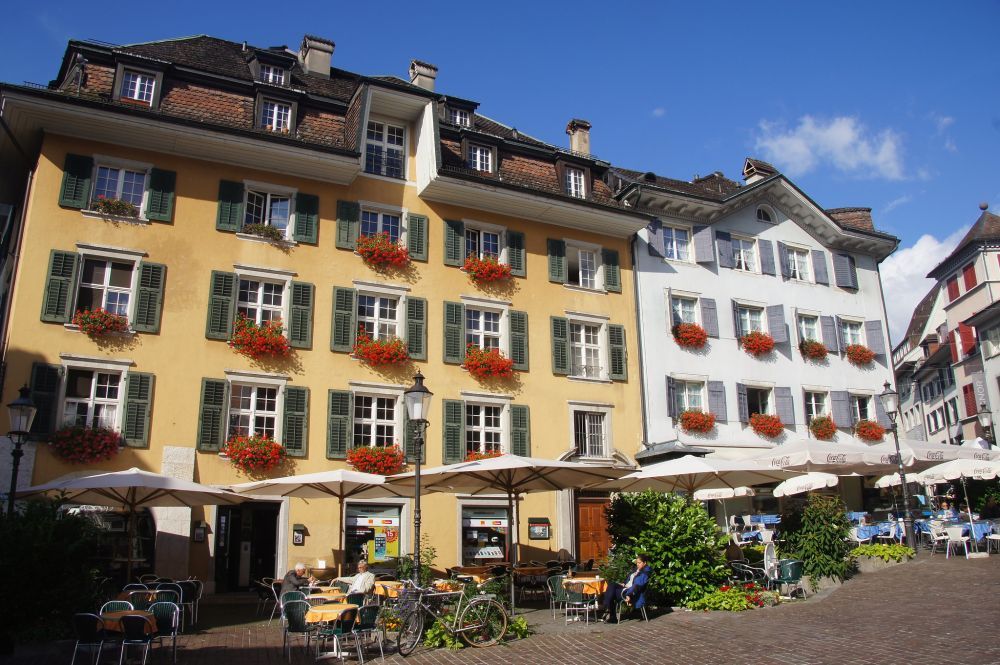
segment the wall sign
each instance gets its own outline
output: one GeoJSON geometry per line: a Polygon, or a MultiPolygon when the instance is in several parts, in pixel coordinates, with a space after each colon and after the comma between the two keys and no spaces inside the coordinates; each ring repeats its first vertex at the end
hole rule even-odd
{"type": "Polygon", "coordinates": [[[550,529],[551,525],[548,518],[529,518],[528,522],[529,540],[546,540],[550,539],[550,529]]]}

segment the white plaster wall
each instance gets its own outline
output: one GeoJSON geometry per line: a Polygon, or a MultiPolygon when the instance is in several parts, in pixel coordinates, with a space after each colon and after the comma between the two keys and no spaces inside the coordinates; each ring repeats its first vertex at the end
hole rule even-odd
{"type": "MultiPolygon", "coordinates": [[[[191,525],[191,508],[175,507],[158,508],[154,507],[151,511],[156,525],[156,573],[162,576],[177,579],[183,579],[188,577],[191,525]]],[[[169,446],[163,448],[161,474],[182,480],[194,481],[195,449],[191,447],[169,446]]]]}

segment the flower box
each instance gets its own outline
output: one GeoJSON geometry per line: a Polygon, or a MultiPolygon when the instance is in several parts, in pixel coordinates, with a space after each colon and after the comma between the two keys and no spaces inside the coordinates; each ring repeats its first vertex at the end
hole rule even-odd
{"type": "Polygon", "coordinates": [[[384,340],[377,340],[369,338],[363,326],[359,331],[352,352],[354,356],[371,366],[377,366],[407,362],[409,358],[407,346],[401,339],[395,337],[384,340]]]}
{"type": "Polygon", "coordinates": [[[259,237],[278,242],[285,240],[285,233],[280,229],[266,224],[256,223],[244,224],[241,229],[242,233],[259,237]]]}
{"type": "Polygon", "coordinates": [[[817,416],[812,419],[809,424],[809,429],[818,440],[830,440],[837,432],[837,426],[831,416],[817,416]]]}
{"type": "Polygon", "coordinates": [[[680,415],[680,422],[682,429],[686,432],[706,433],[712,430],[715,425],[715,417],[713,413],[696,410],[685,410],[680,415]]]}
{"type": "Polygon", "coordinates": [[[672,327],[671,331],[674,339],[678,345],[684,348],[698,349],[704,347],[707,342],[708,335],[703,327],[695,323],[680,323],[672,327]]]}
{"type": "Polygon", "coordinates": [[[287,452],[282,445],[265,435],[255,435],[250,436],[236,435],[229,438],[222,448],[221,453],[228,457],[231,464],[245,474],[250,475],[273,469],[283,463],[287,456],[287,452]]]}
{"type": "Polygon", "coordinates": [[[882,440],[886,430],[876,422],[869,420],[859,420],[854,426],[854,432],[857,437],[865,441],[872,442],[877,442],[882,440]]]}
{"type": "Polygon", "coordinates": [[[110,312],[100,308],[92,310],[77,310],[71,322],[78,326],[80,331],[92,338],[100,337],[110,333],[123,333],[129,331],[129,327],[127,317],[110,312]]]}
{"type": "Polygon", "coordinates": [[[265,356],[280,357],[288,356],[291,351],[288,340],[283,334],[283,327],[281,321],[277,319],[264,322],[259,325],[254,321],[240,315],[234,324],[233,333],[228,345],[238,354],[254,359],[258,359],[265,356]]]}
{"type": "Polygon", "coordinates": [[[875,357],[875,353],[865,345],[857,344],[850,344],[845,349],[845,354],[848,360],[853,364],[859,366],[866,366],[873,362],[875,357]]]}
{"type": "Polygon", "coordinates": [[[133,204],[127,200],[116,198],[109,198],[103,195],[98,195],[92,205],[92,209],[100,214],[105,215],[128,217],[137,217],[139,213],[139,209],[133,204]]]}
{"type": "Polygon", "coordinates": [[[369,266],[376,267],[389,267],[404,268],[409,264],[410,260],[408,249],[401,244],[392,242],[388,234],[384,232],[372,235],[359,237],[356,246],[356,251],[369,266]]]}
{"type": "Polygon", "coordinates": [[[760,357],[769,353],[774,349],[774,339],[770,334],[759,331],[752,331],[743,336],[740,341],[743,349],[748,353],[756,357],[760,357]]]}
{"type": "Polygon", "coordinates": [[[815,340],[808,339],[801,342],[800,341],[799,348],[801,355],[805,358],[815,360],[821,360],[827,358],[828,350],[824,344],[815,340]]]}
{"type": "Polygon", "coordinates": [[[101,427],[74,426],[62,427],[53,434],[49,441],[49,447],[56,456],[67,462],[86,464],[112,459],[124,444],[121,434],[114,430],[101,427]]]}
{"type": "Polygon", "coordinates": [[[754,432],[763,437],[772,438],[779,436],[784,431],[784,426],[781,420],[776,415],[762,414],[755,414],[750,415],[750,425],[754,432]]]}
{"type": "Polygon", "coordinates": [[[483,349],[473,344],[468,344],[466,351],[466,355],[462,365],[470,374],[479,379],[483,379],[492,377],[507,378],[513,376],[513,360],[503,356],[499,349],[483,349]]]}
{"type": "Polygon", "coordinates": [[[357,472],[386,475],[398,473],[405,467],[405,455],[399,446],[392,446],[360,446],[350,449],[347,455],[347,461],[357,472]]]}
{"type": "Polygon", "coordinates": [[[500,450],[494,450],[485,452],[473,451],[468,453],[463,461],[468,462],[475,461],[499,457],[504,453],[500,450]]]}
{"type": "Polygon", "coordinates": [[[497,258],[490,256],[481,258],[471,253],[466,259],[462,268],[469,276],[474,281],[478,283],[487,283],[505,280],[511,278],[511,270],[510,266],[499,262],[497,258]]]}

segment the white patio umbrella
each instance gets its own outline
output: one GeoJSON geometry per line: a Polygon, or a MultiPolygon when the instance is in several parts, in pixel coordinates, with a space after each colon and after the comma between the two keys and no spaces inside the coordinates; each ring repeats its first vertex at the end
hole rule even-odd
{"type": "MultiPolygon", "coordinates": [[[[987,451],[977,446],[973,448],[915,440],[899,439],[899,446],[900,453],[904,466],[912,466],[921,468],[956,459],[967,459],[990,460],[1000,458],[1000,451],[987,451]]],[[[887,440],[867,447],[864,457],[866,463],[878,465],[897,464],[895,442],[887,440]]]]}
{"type": "Polygon", "coordinates": [[[810,472],[815,471],[839,473],[843,474],[859,470],[868,465],[864,459],[867,447],[851,443],[837,443],[808,439],[799,439],[750,456],[746,460],[758,462],[769,468],[810,472]]]}
{"type": "Polygon", "coordinates": [[[598,489],[608,489],[620,491],[634,491],[651,490],[663,492],[684,492],[693,497],[697,490],[728,489],[782,481],[796,474],[779,469],[770,468],[755,461],[745,460],[729,460],[711,457],[686,456],[650,465],[617,480],[600,485],[598,489]]]}
{"type": "Polygon", "coordinates": [[[703,501],[718,500],[724,512],[724,520],[726,532],[729,533],[730,529],[727,509],[726,511],[725,500],[738,497],[751,497],[755,495],[754,488],[743,486],[732,488],[726,487],[715,489],[701,489],[694,492],[693,497],[695,501],[703,501]]]}
{"type": "Polygon", "coordinates": [[[925,484],[934,484],[956,480],[960,480],[963,488],[970,530],[970,536],[975,533],[972,517],[972,512],[967,493],[966,478],[972,478],[986,480],[996,478],[1000,473],[1000,461],[957,459],[927,469],[919,474],[920,477],[925,484]]]}
{"type": "Polygon", "coordinates": [[[833,474],[821,472],[811,472],[804,475],[793,478],[782,482],[774,488],[773,493],[774,497],[781,497],[834,487],[839,483],[839,477],[833,474]]]}
{"type": "MultiPolygon", "coordinates": [[[[874,484],[875,488],[884,489],[897,486],[901,484],[901,480],[899,472],[882,476],[877,479],[874,484]]],[[[907,476],[907,482],[911,483],[925,484],[924,480],[919,473],[913,473],[907,476]]]]}

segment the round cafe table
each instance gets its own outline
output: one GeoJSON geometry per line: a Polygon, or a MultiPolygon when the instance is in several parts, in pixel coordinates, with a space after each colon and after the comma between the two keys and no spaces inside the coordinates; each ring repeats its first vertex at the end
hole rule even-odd
{"type": "Polygon", "coordinates": [[[398,598],[400,590],[404,587],[404,583],[400,581],[376,581],[374,587],[374,594],[386,598],[398,598]]]}
{"type": "Polygon", "coordinates": [[[595,577],[574,577],[572,578],[564,578],[563,583],[564,588],[588,595],[602,595],[607,588],[607,580],[595,577]]]}
{"type": "Polygon", "coordinates": [[[305,597],[307,601],[317,601],[320,603],[325,603],[334,602],[346,598],[347,594],[337,589],[332,589],[328,590],[318,591],[309,594],[305,597]]]}
{"type": "Polygon", "coordinates": [[[157,629],[155,616],[151,612],[135,610],[125,610],[121,611],[108,612],[100,615],[104,622],[105,630],[115,632],[122,632],[121,622],[121,618],[126,615],[138,615],[143,616],[149,619],[149,623],[146,624],[145,630],[147,634],[155,633],[157,629]]]}
{"type": "Polygon", "coordinates": [[[328,603],[310,608],[305,616],[306,623],[316,623],[334,621],[340,618],[345,612],[358,609],[359,605],[347,603],[328,603]]]}

